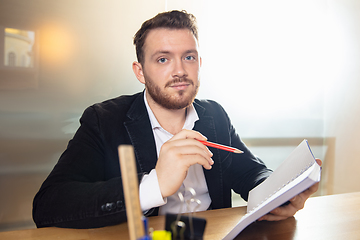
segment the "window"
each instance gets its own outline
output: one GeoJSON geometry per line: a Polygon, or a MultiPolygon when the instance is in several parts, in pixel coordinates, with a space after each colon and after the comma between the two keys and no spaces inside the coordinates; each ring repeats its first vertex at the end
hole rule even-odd
{"type": "Polygon", "coordinates": [[[7,62],[5,59],[5,64],[6,66],[10,66],[11,67],[16,66],[16,54],[14,52],[10,52],[8,53],[8,57],[7,62]]]}
{"type": "Polygon", "coordinates": [[[34,66],[32,57],[33,53],[35,33],[32,31],[10,28],[5,28],[4,33],[4,55],[5,59],[4,60],[5,66],[14,67],[26,67],[30,68],[34,66]],[[18,56],[22,56],[22,58],[15,58],[18,56]]]}

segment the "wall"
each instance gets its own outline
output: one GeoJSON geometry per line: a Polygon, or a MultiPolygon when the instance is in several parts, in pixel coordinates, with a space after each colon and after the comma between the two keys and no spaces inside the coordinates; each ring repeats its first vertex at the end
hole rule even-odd
{"type": "Polygon", "coordinates": [[[329,70],[332,74],[330,75],[325,86],[326,92],[325,104],[326,108],[325,121],[325,134],[329,136],[336,136],[336,140],[334,172],[334,181],[330,183],[334,193],[340,193],[360,191],[359,176],[358,171],[360,168],[360,149],[358,145],[360,141],[360,97],[359,93],[360,85],[360,17],[360,2],[355,0],[345,0],[339,1],[331,0],[329,3],[329,37],[328,46],[331,63],[329,70]]]}

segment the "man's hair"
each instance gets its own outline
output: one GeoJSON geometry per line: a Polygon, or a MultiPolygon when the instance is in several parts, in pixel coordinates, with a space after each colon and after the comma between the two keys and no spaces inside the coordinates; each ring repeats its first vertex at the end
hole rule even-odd
{"type": "Polygon", "coordinates": [[[195,16],[186,12],[187,11],[182,11],[172,10],[174,11],[165,12],[157,14],[156,16],[144,22],[141,27],[137,32],[134,37],[134,41],[133,42],[136,48],[136,52],[137,58],[139,63],[144,64],[144,53],[143,48],[146,38],[148,34],[151,29],[161,28],[174,29],[189,29],[193,33],[194,37],[198,40],[198,30],[195,16]]]}

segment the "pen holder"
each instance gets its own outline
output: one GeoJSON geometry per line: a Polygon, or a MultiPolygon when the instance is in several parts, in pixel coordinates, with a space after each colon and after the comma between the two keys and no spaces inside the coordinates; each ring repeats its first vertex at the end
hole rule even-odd
{"type": "Polygon", "coordinates": [[[206,224],[206,219],[183,215],[180,216],[176,214],[168,214],[170,213],[166,214],[165,230],[170,231],[172,234],[172,240],[202,240],[206,224]]]}

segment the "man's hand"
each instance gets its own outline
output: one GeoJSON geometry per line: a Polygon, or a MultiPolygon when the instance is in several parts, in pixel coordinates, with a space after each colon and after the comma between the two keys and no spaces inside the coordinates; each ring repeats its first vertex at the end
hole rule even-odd
{"type": "MultiPolygon", "coordinates": [[[[318,190],[319,184],[320,183],[317,183],[312,186],[303,192],[291,199],[289,204],[284,206],[281,206],[275,209],[269,213],[259,218],[258,221],[264,221],[262,220],[272,221],[276,221],[283,220],[294,215],[297,211],[303,208],[306,200],[314,193],[318,190]]],[[[316,161],[320,166],[322,165],[322,161],[320,159],[316,159],[316,161]]]]}
{"type": "Polygon", "coordinates": [[[183,130],[175,135],[161,147],[158,160],[155,168],[157,175],[161,193],[164,198],[172,195],[179,189],[187,174],[188,169],[191,165],[198,164],[202,165],[206,169],[210,169],[214,162],[211,158],[213,154],[209,150],[207,147],[195,139],[204,140],[208,140],[198,132],[191,130],[183,130]]]}

